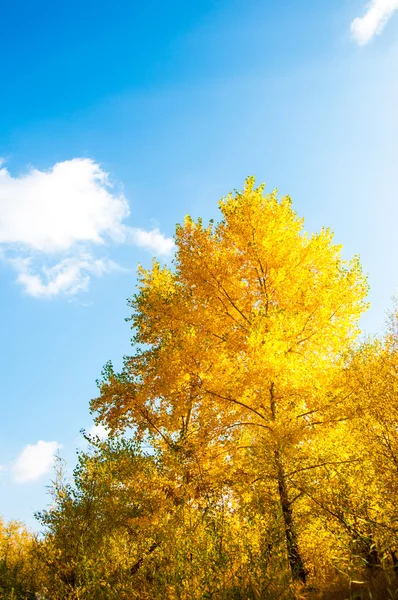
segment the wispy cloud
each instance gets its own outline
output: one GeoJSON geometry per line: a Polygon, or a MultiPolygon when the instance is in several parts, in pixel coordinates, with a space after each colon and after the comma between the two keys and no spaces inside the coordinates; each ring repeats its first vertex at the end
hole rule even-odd
{"type": "Polygon", "coordinates": [[[140,247],[153,252],[157,252],[163,256],[168,256],[172,251],[174,247],[174,240],[165,236],[160,232],[158,228],[148,231],[136,228],[130,228],[130,237],[133,243],[140,247]]]}
{"type": "Polygon", "coordinates": [[[109,434],[108,430],[103,425],[99,424],[98,425],[94,424],[93,424],[87,432],[87,433],[90,437],[95,438],[97,437],[102,440],[108,439],[107,438],[109,434]]]}
{"type": "Polygon", "coordinates": [[[12,467],[12,472],[13,478],[16,483],[24,483],[34,481],[40,478],[51,471],[54,463],[56,451],[62,446],[55,441],[47,442],[40,440],[35,444],[30,444],[25,447],[17,458],[12,467]]]}
{"type": "Polygon", "coordinates": [[[116,262],[97,256],[98,248],[114,243],[132,243],[163,256],[170,254],[174,243],[156,228],[150,231],[128,226],[125,222],[130,214],[128,201],[122,192],[116,190],[108,175],[95,160],[83,158],[74,159],[58,163],[46,171],[31,168],[27,173],[14,177],[0,161],[0,258],[7,261],[17,272],[17,280],[29,295],[40,297],[53,297],[60,294],[73,295],[87,288],[91,275],[99,276],[117,270],[116,262]]]}
{"type": "Polygon", "coordinates": [[[398,10],[398,0],[372,0],[368,5],[364,16],[355,18],[351,24],[351,31],[354,38],[359,45],[366,45],[375,35],[380,33],[394,12],[398,10]]]}
{"type": "Polygon", "coordinates": [[[34,266],[35,262],[32,258],[18,259],[13,259],[9,261],[14,267],[17,272],[17,282],[23,285],[28,294],[35,297],[45,297],[50,298],[60,294],[73,295],[81,291],[87,290],[90,279],[90,273],[99,276],[114,271],[118,271],[122,270],[120,266],[110,260],[104,259],[96,259],[91,254],[83,253],[80,255],[66,258],[52,266],[48,266],[44,265],[34,266]]]}

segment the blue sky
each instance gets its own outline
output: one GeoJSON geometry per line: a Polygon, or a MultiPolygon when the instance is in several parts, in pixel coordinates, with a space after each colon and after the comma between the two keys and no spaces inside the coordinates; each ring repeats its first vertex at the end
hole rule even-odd
{"type": "Polygon", "coordinates": [[[229,191],[241,187],[248,174],[290,196],[310,232],[330,225],[347,258],[359,253],[371,286],[371,308],[361,323],[366,332],[380,331],[398,285],[396,224],[398,220],[398,0],[269,1],[249,0],[138,3],[133,0],[58,3],[17,1],[2,4],[0,23],[1,86],[0,103],[0,210],[1,360],[0,514],[36,526],[32,514],[47,503],[46,487],[52,478],[52,456],[57,447],[72,469],[81,428],[91,429],[88,401],[96,395],[95,381],[109,358],[119,367],[122,356],[130,351],[126,301],[135,291],[137,262],[148,265],[154,255],[169,261],[175,224],[187,214],[218,218],[217,201],[229,191]]]}

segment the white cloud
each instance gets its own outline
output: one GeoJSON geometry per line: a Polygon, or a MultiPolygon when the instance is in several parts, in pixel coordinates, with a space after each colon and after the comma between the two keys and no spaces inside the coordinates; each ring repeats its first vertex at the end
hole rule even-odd
{"type": "Polygon", "coordinates": [[[32,269],[33,260],[29,258],[25,259],[14,259],[10,261],[13,265],[18,274],[17,279],[18,283],[22,284],[29,295],[36,297],[45,297],[50,298],[60,294],[71,295],[87,289],[91,274],[99,276],[117,270],[122,270],[121,267],[112,261],[104,259],[96,259],[90,255],[84,255],[66,258],[53,266],[49,267],[45,265],[39,267],[35,270],[32,269]]]}
{"type": "Polygon", "coordinates": [[[129,215],[128,203],[123,194],[113,193],[107,174],[92,159],[74,159],[58,163],[47,171],[32,169],[26,174],[13,178],[5,167],[0,169],[0,203],[1,209],[0,232],[0,244],[21,244],[39,251],[64,251],[79,242],[103,243],[106,236],[118,240],[123,240],[125,236],[122,220],[129,215]]]}
{"type": "Polygon", "coordinates": [[[53,466],[56,452],[61,446],[56,441],[47,442],[40,440],[35,444],[26,446],[18,457],[13,465],[12,470],[14,481],[18,483],[23,483],[37,480],[42,476],[50,472],[53,466]]]}
{"type": "Polygon", "coordinates": [[[99,424],[98,425],[94,424],[93,424],[87,432],[87,434],[91,437],[97,437],[101,440],[104,440],[108,438],[109,432],[103,425],[99,424]]]}
{"type": "Polygon", "coordinates": [[[15,177],[11,175],[0,159],[0,259],[7,261],[17,272],[17,280],[29,295],[40,297],[53,297],[60,294],[71,295],[87,289],[91,275],[99,276],[117,270],[117,263],[105,258],[98,258],[93,250],[107,243],[131,243],[164,256],[169,255],[173,247],[172,239],[166,237],[156,228],[151,231],[126,226],[125,221],[130,214],[128,202],[123,193],[115,190],[108,177],[97,162],[87,158],[76,158],[55,164],[46,172],[31,168],[26,174],[15,177]]]}
{"type": "MultiPolygon", "coordinates": [[[[101,440],[106,440],[109,435],[109,431],[105,426],[101,425],[92,424],[88,430],[84,430],[85,435],[89,437],[89,438],[93,438],[97,437],[101,440]]],[[[86,449],[89,443],[87,439],[83,436],[81,431],[79,436],[74,440],[77,446],[82,449],[86,449]]]]}
{"type": "Polygon", "coordinates": [[[380,33],[394,12],[398,10],[398,0],[372,0],[367,6],[367,10],[364,16],[355,18],[351,24],[351,31],[354,38],[360,46],[368,43],[375,35],[380,33]]]}
{"type": "Polygon", "coordinates": [[[156,228],[150,231],[146,231],[138,228],[130,228],[130,235],[133,242],[138,246],[147,249],[147,250],[156,252],[164,256],[170,255],[174,247],[174,242],[172,238],[167,238],[156,228]]]}

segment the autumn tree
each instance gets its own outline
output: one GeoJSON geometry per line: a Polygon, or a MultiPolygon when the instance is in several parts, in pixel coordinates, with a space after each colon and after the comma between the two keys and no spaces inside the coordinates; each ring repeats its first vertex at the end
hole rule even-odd
{"type": "Polygon", "coordinates": [[[191,482],[202,496],[218,492],[231,507],[239,499],[239,489],[246,488],[246,494],[262,494],[263,506],[273,503],[281,517],[287,559],[293,579],[306,583],[306,568],[300,546],[296,501],[300,494],[294,485],[294,474],[303,469],[312,470],[326,462],[313,451],[320,424],[330,417],[330,411],[343,398],[333,387],[336,371],[342,367],[345,353],[357,339],[359,317],[366,307],[367,285],[357,257],[346,263],[341,256],[341,248],[332,242],[332,234],[327,228],[309,236],[303,229],[303,220],[296,215],[287,196],[279,200],[275,192],[268,195],[249,178],[243,191],[231,194],[220,202],[222,219],[218,225],[195,222],[189,216],[176,231],[176,251],[173,268],[162,266],[155,260],[150,270],[139,268],[139,290],[131,301],[134,355],[126,358],[121,373],[114,372],[111,363],[107,365],[100,386],[100,396],[91,403],[98,420],[117,432],[130,428],[157,451],[178,458],[179,468],[173,467],[179,482],[191,482]]]}
{"type": "Polygon", "coordinates": [[[375,562],[379,563],[388,554],[398,574],[398,513],[396,503],[398,491],[398,322],[397,305],[390,314],[384,335],[371,339],[365,339],[352,356],[346,370],[346,388],[350,393],[346,409],[350,417],[351,435],[360,450],[360,460],[362,475],[356,478],[359,486],[367,479],[366,491],[362,494],[363,498],[367,498],[365,514],[359,514],[363,527],[367,528],[375,562]]]}
{"type": "Polygon", "coordinates": [[[52,507],[37,514],[46,534],[40,552],[47,575],[48,586],[47,593],[54,600],[64,600],[112,598],[147,598],[142,589],[139,575],[143,561],[161,545],[162,531],[161,520],[167,510],[168,498],[162,490],[155,463],[151,455],[144,456],[132,441],[120,440],[102,441],[94,439],[88,449],[79,453],[79,459],[71,481],[65,477],[61,464],[52,488],[52,507]]]}
{"type": "Polygon", "coordinates": [[[41,566],[38,560],[36,551],[38,544],[36,537],[21,523],[16,521],[5,522],[0,517],[0,600],[34,600],[38,597],[35,595],[41,591],[42,577],[41,566]]]}
{"type": "Polygon", "coordinates": [[[38,553],[45,578],[44,595],[54,600],[113,600],[162,600],[166,599],[201,600],[208,598],[253,600],[259,597],[269,600],[281,595],[281,578],[278,572],[282,559],[282,552],[270,554],[268,546],[273,538],[273,531],[268,531],[266,544],[262,525],[266,522],[246,500],[237,511],[211,489],[206,495],[198,494],[195,485],[172,481],[179,468],[168,463],[176,456],[144,454],[134,440],[113,439],[96,443],[79,455],[79,461],[71,482],[59,476],[54,483],[51,509],[40,513],[40,520],[45,529],[45,535],[38,553]]]}

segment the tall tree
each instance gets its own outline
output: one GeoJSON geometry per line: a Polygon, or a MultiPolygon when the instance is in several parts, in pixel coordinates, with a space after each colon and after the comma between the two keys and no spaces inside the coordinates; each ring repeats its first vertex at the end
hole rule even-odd
{"type": "Polygon", "coordinates": [[[295,215],[288,197],[278,200],[276,193],[265,195],[262,186],[255,188],[253,179],[249,178],[242,193],[231,194],[219,203],[223,218],[219,224],[206,226],[187,217],[183,226],[177,226],[174,268],[163,267],[155,261],[150,270],[139,269],[139,291],[131,301],[135,351],[134,356],[126,358],[122,372],[117,374],[109,363],[100,384],[100,396],[91,403],[100,420],[116,431],[131,426],[156,449],[180,455],[185,481],[220,481],[229,486],[228,495],[232,502],[235,481],[242,477],[253,487],[260,481],[268,481],[268,490],[279,507],[282,518],[287,557],[293,578],[306,582],[306,571],[299,543],[294,507],[295,493],[290,475],[304,466],[316,468],[310,442],[316,434],[316,425],[338,400],[332,386],[336,371],[342,365],[344,353],[357,338],[359,317],[366,307],[367,284],[356,256],[348,263],[342,260],[340,247],[332,243],[332,234],[327,228],[309,236],[303,229],[303,220],[295,215]]]}
{"type": "Polygon", "coordinates": [[[367,514],[362,516],[362,521],[371,532],[370,538],[374,557],[376,541],[381,555],[390,554],[396,571],[398,574],[398,514],[396,502],[398,491],[398,328],[398,311],[396,305],[394,310],[390,313],[387,330],[384,335],[378,338],[365,340],[353,355],[346,371],[347,388],[350,392],[348,407],[351,418],[351,435],[360,449],[362,469],[373,476],[367,486],[367,495],[369,499],[367,503],[367,514]]]}

